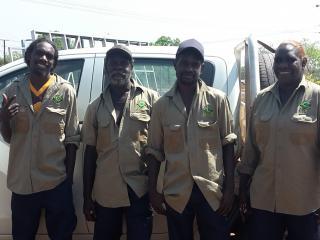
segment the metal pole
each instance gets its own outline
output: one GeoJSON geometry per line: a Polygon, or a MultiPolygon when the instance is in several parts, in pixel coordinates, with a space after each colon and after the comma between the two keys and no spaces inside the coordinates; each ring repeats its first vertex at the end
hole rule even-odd
{"type": "Polygon", "coordinates": [[[6,41],[7,40],[3,39],[4,45],[4,51],[3,49],[4,53],[4,64],[6,64],[6,41]]]}

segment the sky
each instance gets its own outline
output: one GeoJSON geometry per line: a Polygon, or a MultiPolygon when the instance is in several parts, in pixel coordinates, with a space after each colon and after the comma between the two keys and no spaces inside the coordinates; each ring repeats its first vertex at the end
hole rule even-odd
{"type": "Polygon", "coordinates": [[[280,36],[286,39],[303,36],[316,39],[320,34],[314,32],[319,32],[320,20],[320,7],[316,7],[320,0],[204,0],[164,0],[158,1],[146,0],[27,0],[0,0],[2,10],[0,16],[1,27],[0,32],[0,39],[12,40],[6,44],[20,46],[20,39],[29,39],[31,30],[44,31],[59,31],[60,33],[95,36],[145,41],[154,41],[163,35],[181,39],[195,38],[204,43],[234,39],[240,39],[251,34],[268,37],[273,36],[280,36]]]}

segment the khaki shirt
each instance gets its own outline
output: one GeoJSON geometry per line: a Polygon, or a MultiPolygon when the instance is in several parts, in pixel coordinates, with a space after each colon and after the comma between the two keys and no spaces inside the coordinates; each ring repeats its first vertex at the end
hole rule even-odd
{"type": "Polygon", "coordinates": [[[319,194],[320,186],[320,163],[319,140],[319,113],[320,87],[303,79],[286,104],[282,106],[279,95],[278,84],[273,85],[259,93],[254,103],[245,146],[244,155],[238,169],[240,173],[252,175],[252,181],[250,191],[251,203],[252,207],[273,212],[296,215],[305,215],[314,211],[320,207],[320,198],[319,194]]]}
{"type": "Polygon", "coordinates": [[[194,98],[190,110],[188,117],[185,106],[175,84],[171,90],[158,100],[154,107],[150,127],[150,132],[146,154],[152,154],[158,161],[166,161],[165,173],[163,181],[163,191],[166,201],[172,208],[181,213],[184,209],[190,197],[194,181],[197,185],[212,208],[216,210],[219,206],[222,195],[222,188],[224,173],[222,150],[222,146],[232,143],[236,140],[236,136],[233,132],[232,127],[232,116],[229,107],[228,101],[224,93],[208,86],[203,81],[199,80],[194,98]]]}
{"type": "Polygon", "coordinates": [[[41,108],[39,112],[35,113],[33,107],[28,75],[19,80],[15,81],[4,90],[9,99],[16,94],[16,101],[20,106],[18,114],[11,119],[10,123],[12,134],[10,144],[9,162],[7,180],[8,188],[13,192],[20,194],[29,194],[46,190],[52,189],[58,185],[66,179],[66,170],[64,161],[66,156],[65,145],[71,143],[78,145],[80,140],[76,102],[76,94],[74,89],[67,81],[56,75],[56,80],[47,90],[43,99],[41,108]]]}
{"type": "Polygon", "coordinates": [[[158,98],[158,94],[154,91],[141,86],[132,80],[132,86],[124,108],[119,128],[116,123],[116,114],[111,97],[110,89],[109,85],[101,95],[101,96],[92,102],[87,109],[82,130],[82,139],[85,144],[95,146],[97,151],[96,171],[93,189],[93,199],[103,206],[113,208],[126,206],[130,205],[127,189],[128,184],[140,198],[147,192],[147,177],[146,173],[147,167],[146,163],[142,157],[142,153],[147,141],[149,123],[153,104],[158,98]]]}

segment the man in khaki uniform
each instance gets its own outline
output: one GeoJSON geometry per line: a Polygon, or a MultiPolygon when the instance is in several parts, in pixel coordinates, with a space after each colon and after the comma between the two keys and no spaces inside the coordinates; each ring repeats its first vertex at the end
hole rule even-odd
{"type": "Polygon", "coordinates": [[[133,70],[133,62],[132,55],[129,49],[121,45],[116,45],[107,52],[105,59],[105,72],[109,83],[100,96],[90,104],[86,112],[82,132],[82,139],[86,146],[84,161],[84,213],[88,221],[95,221],[94,239],[120,239],[122,232],[122,221],[125,214],[127,225],[127,239],[146,240],[150,239],[152,228],[152,214],[147,193],[147,166],[142,152],[147,142],[149,123],[153,105],[158,97],[157,93],[140,85],[132,78],[133,70]]]}
{"type": "Polygon", "coordinates": [[[177,81],[170,91],[160,98],[154,106],[150,126],[150,131],[146,153],[150,163],[149,171],[150,195],[151,204],[156,211],[161,214],[166,214],[170,240],[186,240],[193,239],[193,222],[196,215],[201,239],[228,239],[228,231],[226,217],[232,206],[234,191],[234,173],[233,148],[236,137],[232,130],[232,119],[227,98],[224,93],[207,85],[199,78],[204,61],[204,53],[203,46],[194,39],[189,39],[180,44],[176,54],[175,66],[177,81]],[[163,193],[157,193],[156,186],[160,163],[165,161],[165,170],[163,182],[163,193]]]}
{"type": "Polygon", "coordinates": [[[45,39],[37,39],[26,49],[25,60],[29,69],[29,73],[6,88],[3,97],[1,115],[2,119],[1,126],[1,133],[4,140],[10,144],[9,162],[7,180],[8,187],[12,192],[11,206],[12,210],[12,231],[13,239],[34,239],[38,228],[42,208],[45,209],[47,231],[50,239],[72,239],[72,234],[76,224],[72,195],[72,180],[77,146],[80,140],[76,105],[76,94],[71,84],[52,72],[58,61],[58,52],[53,42],[45,39]]]}
{"type": "Polygon", "coordinates": [[[241,174],[240,187],[240,210],[244,213],[252,207],[251,212],[250,239],[268,240],[273,239],[283,239],[284,231],[288,230],[288,240],[314,240],[319,239],[317,217],[315,211],[320,208],[320,197],[319,193],[320,179],[320,150],[319,145],[320,87],[315,84],[304,79],[303,75],[307,60],[303,47],[300,43],[293,41],[288,41],[280,44],[276,51],[273,68],[278,80],[277,82],[259,93],[253,105],[248,130],[244,152],[238,170],[241,174]],[[250,179],[252,179],[250,186],[250,204],[247,195],[250,179]]]}

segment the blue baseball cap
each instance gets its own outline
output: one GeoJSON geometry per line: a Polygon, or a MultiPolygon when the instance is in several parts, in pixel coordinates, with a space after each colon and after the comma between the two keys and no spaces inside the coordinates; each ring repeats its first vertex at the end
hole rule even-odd
{"type": "Polygon", "coordinates": [[[176,58],[184,51],[188,49],[193,49],[197,51],[200,55],[202,62],[204,62],[204,48],[202,44],[195,39],[189,39],[184,41],[179,44],[179,47],[176,53],[176,58]]]}

